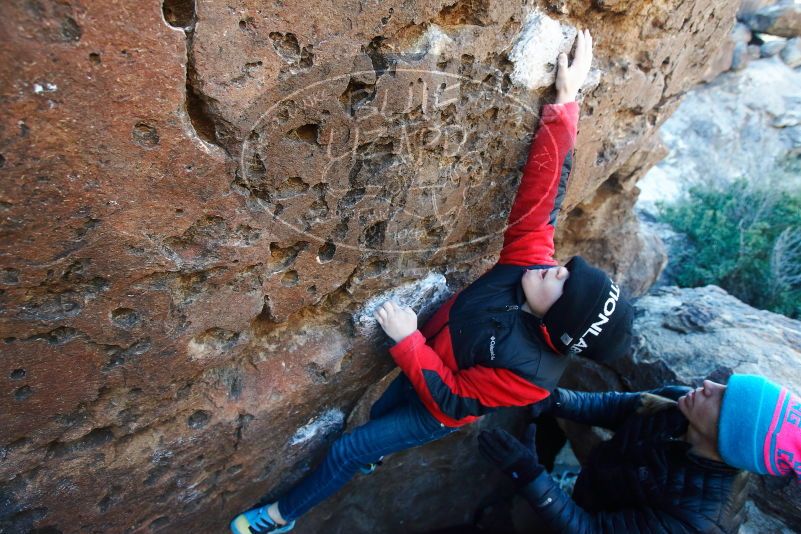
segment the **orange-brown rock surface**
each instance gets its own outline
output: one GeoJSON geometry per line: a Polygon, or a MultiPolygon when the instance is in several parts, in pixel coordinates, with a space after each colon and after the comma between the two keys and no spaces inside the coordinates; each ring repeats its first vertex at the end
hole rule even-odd
{"type": "MultiPolygon", "coordinates": [[[[581,251],[642,292],[664,258],[644,252],[630,210],[637,193],[633,184],[660,151],[652,137],[688,87],[717,73],[738,4],[730,0],[578,1],[255,2],[251,0],[142,2],[17,0],[0,4],[0,158],[2,234],[0,397],[0,531],[74,532],[223,531],[229,518],[267,491],[298,477],[342,425],[363,391],[393,367],[379,336],[360,320],[367,299],[402,285],[407,299],[420,305],[468,283],[492,264],[541,104],[549,100],[553,65],[536,50],[567,49],[575,27],[591,27],[596,43],[594,82],[585,87],[574,174],[560,224],[560,257],[581,251]]],[[[461,521],[487,485],[466,432],[448,439],[461,451],[454,466],[443,443],[405,456],[418,467],[430,460],[435,477],[404,478],[403,468],[376,473],[377,486],[408,494],[402,508],[382,509],[375,491],[355,480],[347,490],[363,494],[359,528],[400,532],[461,521]],[[435,519],[424,514],[434,478],[444,503],[435,519]],[[454,485],[463,489],[457,499],[446,494],[454,485]]],[[[318,510],[344,531],[355,516],[332,503],[318,510]]]]}

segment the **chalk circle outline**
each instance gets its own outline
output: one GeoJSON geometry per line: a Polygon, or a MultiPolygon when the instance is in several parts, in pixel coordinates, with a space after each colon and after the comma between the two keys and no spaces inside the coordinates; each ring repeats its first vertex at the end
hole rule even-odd
{"type": "MultiPolygon", "coordinates": [[[[345,243],[340,243],[309,232],[296,226],[276,215],[267,202],[255,195],[248,188],[248,196],[267,214],[296,233],[322,244],[332,242],[335,246],[358,251],[381,252],[389,254],[416,253],[427,253],[453,249],[485,241],[503,232],[518,221],[504,224],[502,228],[494,232],[467,240],[440,246],[425,248],[396,250],[392,249],[367,247],[360,245],[356,246],[345,243]]],[[[263,125],[281,103],[293,98],[302,93],[308,92],[317,86],[336,80],[367,74],[376,74],[373,69],[346,73],[317,81],[294,91],[273,103],[267,110],[262,113],[245,136],[240,149],[239,166],[244,183],[251,184],[248,174],[246,156],[249,152],[251,134],[263,125]]],[[[481,86],[489,86],[483,80],[479,81],[463,75],[424,69],[396,68],[393,72],[403,72],[419,74],[430,74],[458,79],[481,86]]],[[[527,114],[531,114],[535,119],[535,128],[539,121],[539,113],[513,95],[505,94],[493,85],[489,89],[516,103],[527,114]]],[[[422,189],[422,185],[416,187],[422,189]]]]}

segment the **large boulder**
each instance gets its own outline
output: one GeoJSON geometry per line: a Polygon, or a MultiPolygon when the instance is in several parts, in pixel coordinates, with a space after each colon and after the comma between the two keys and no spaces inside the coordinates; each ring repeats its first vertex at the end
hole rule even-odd
{"type": "Polygon", "coordinates": [[[750,27],[752,31],[789,38],[799,36],[801,36],[801,4],[787,1],[779,4],[762,7],[754,11],[741,15],[741,19],[750,27]]]}
{"type": "MultiPolygon", "coordinates": [[[[556,51],[568,49],[577,27],[591,27],[597,44],[592,81],[584,89],[575,168],[559,228],[560,258],[576,249],[570,235],[596,243],[588,257],[621,276],[637,257],[636,247],[602,246],[607,229],[592,206],[623,219],[635,193],[632,182],[651,161],[653,132],[672,114],[686,89],[720,71],[709,64],[734,23],[736,0],[643,2],[394,0],[378,3],[149,0],[138,3],[19,0],[2,3],[0,154],[2,226],[0,292],[0,386],[0,531],[22,532],[222,531],[230,518],[270,490],[280,490],[302,474],[343,426],[358,398],[393,367],[389,355],[362,320],[368,299],[400,285],[427,303],[444,277],[451,292],[478,276],[497,259],[503,227],[542,103],[550,101],[556,51]]],[[[455,495],[438,491],[441,507],[462,506],[479,494],[483,479],[470,480],[439,459],[431,477],[422,479],[415,492],[434,479],[461,487],[455,495]]],[[[444,446],[406,454],[407,464],[448,452],[444,446]]],[[[377,487],[354,480],[349,492],[375,492],[377,487]]],[[[661,259],[653,254],[644,275],[651,278],[661,259]]],[[[357,514],[337,513],[336,520],[345,526],[357,514]]],[[[467,444],[458,457],[471,466],[467,444]]],[[[375,519],[394,524],[389,512],[375,519]]]]}
{"type": "Polygon", "coordinates": [[[754,12],[762,8],[785,2],[791,2],[794,0],[741,0],[740,6],[737,15],[738,19],[743,18],[749,14],[754,12]]]}
{"type": "Polygon", "coordinates": [[[611,366],[619,375],[624,385],[631,390],[647,389],[671,382],[696,386],[709,376],[724,380],[733,372],[762,374],[783,384],[794,386],[801,384],[801,368],[787,363],[801,361],[801,322],[768,311],[755,309],[732,296],[715,285],[699,288],[685,288],[667,287],[656,289],[636,302],[637,315],[635,321],[636,336],[631,357],[616,362],[611,366]]]}

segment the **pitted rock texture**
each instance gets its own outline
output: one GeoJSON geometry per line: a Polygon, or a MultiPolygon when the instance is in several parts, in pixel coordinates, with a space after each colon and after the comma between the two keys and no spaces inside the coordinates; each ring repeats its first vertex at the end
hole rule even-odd
{"type": "MultiPolygon", "coordinates": [[[[283,3],[168,0],[134,3],[21,0],[2,3],[0,155],[2,230],[0,404],[0,530],[61,532],[222,531],[230,518],[267,492],[290,485],[336,433],[364,390],[393,367],[384,347],[359,334],[353,321],[368,298],[439,272],[454,291],[479,275],[497,258],[503,227],[541,105],[552,98],[551,88],[518,86],[509,54],[534,16],[554,18],[565,46],[572,27],[590,27],[596,39],[596,85],[586,86],[572,182],[559,228],[562,259],[581,242],[597,242],[588,257],[621,275],[639,252],[619,239],[601,245],[607,231],[593,205],[623,218],[637,191],[625,180],[651,161],[651,135],[673,111],[685,89],[716,74],[708,66],[735,21],[736,1],[662,0],[637,3],[462,1],[283,3]]],[[[417,463],[435,457],[442,486],[469,484],[442,459],[447,447],[407,453],[417,463]]],[[[396,511],[374,514],[375,525],[397,524],[396,511]]],[[[450,507],[464,504],[440,492],[450,507]]]]}

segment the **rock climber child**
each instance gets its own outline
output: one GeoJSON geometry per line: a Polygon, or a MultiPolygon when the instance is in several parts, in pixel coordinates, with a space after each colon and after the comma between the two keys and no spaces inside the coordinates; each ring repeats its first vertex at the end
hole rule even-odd
{"type": "Polygon", "coordinates": [[[275,502],[241,513],[230,524],[234,534],[288,532],[300,516],[343,486],[358,471],[370,472],[384,455],[413,447],[442,437],[500,407],[529,405],[545,398],[556,385],[571,354],[598,360],[612,359],[626,352],[631,342],[632,308],[610,277],[577,256],[561,267],[554,259],[553,231],[572,166],[579,111],[575,98],[591,67],[592,41],[588,30],[578,32],[571,66],[565,53],[559,54],[556,81],[556,102],[543,107],[539,129],[532,145],[504,235],[504,242],[497,264],[469,286],[449,299],[419,331],[414,311],[391,302],[381,305],[374,316],[395,345],[389,351],[403,372],[372,407],[369,422],[336,440],[318,468],[275,502]]]}

